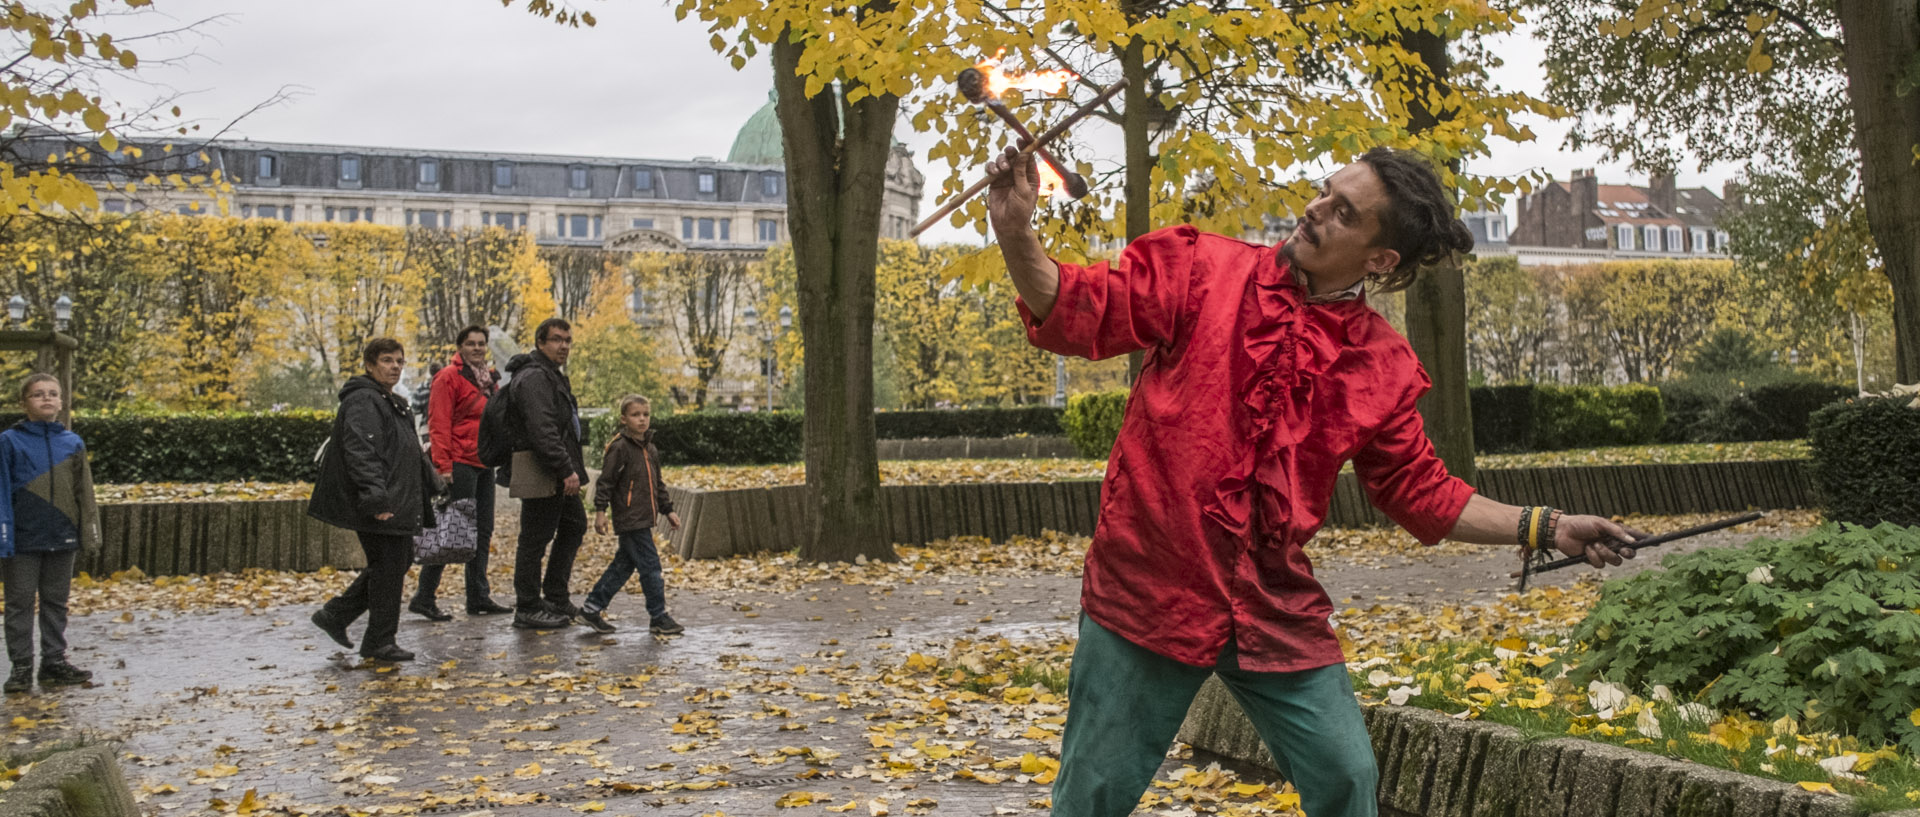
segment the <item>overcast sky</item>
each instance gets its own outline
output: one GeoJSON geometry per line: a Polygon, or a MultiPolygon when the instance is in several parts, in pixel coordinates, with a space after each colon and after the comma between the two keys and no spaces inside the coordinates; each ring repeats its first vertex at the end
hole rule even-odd
{"type": "MultiPolygon", "coordinates": [[[[737,72],[710,49],[704,25],[674,21],[671,4],[660,0],[574,0],[574,6],[591,11],[600,21],[593,29],[569,29],[491,0],[157,0],[161,12],[183,23],[214,17],[198,37],[135,48],[144,56],[195,51],[183,63],[150,69],[146,77],[185,94],[181,104],[187,116],[209,127],[221,125],[286,88],[295,97],[247,116],[230,135],[266,140],[417,148],[578,154],[661,159],[724,158],[740,125],[766,101],[772,78],[764,57],[737,72]]],[[[1561,144],[1565,127],[1532,120],[1539,140],[1522,146],[1497,141],[1492,156],[1472,163],[1474,173],[1500,175],[1544,167],[1563,180],[1572,168],[1598,166],[1602,183],[1643,182],[1645,178],[1597,161],[1597,151],[1565,152],[1561,144]]],[[[1541,45],[1519,35],[1497,49],[1509,62],[1495,77],[1507,89],[1542,92],[1541,45]]],[[[1715,167],[1703,173],[1684,167],[1679,185],[1719,187],[1733,169],[1715,167]]],[[[934,139],[911,133],[903,120],[898,136],[921,156],[934,139]]],[[[941,226],[923,238],[978,242],[978,235],[941,226]]],[[[929,180],[925,213],[936,207],[938,177],[925,166],[929,180]]]]}

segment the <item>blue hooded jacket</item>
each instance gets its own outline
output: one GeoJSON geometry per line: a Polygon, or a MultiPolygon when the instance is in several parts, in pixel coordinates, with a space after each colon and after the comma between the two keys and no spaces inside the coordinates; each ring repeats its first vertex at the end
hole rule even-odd
{"type": "Polygon", "coordinates": [[[100,542],[98,516],[90,470],[82,438],[59,423],[23,421],[0,433],[0,528],[0,559],[17,553],[58,552],[97,547],[100,542]]]}

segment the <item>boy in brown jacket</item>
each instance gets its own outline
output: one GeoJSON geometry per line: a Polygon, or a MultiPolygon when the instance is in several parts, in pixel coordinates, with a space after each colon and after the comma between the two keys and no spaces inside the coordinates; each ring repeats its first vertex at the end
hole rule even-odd
{"type": "Polygon", "coordinates": [[[667,612],[661,566],[652,535],[656,516],[665,514],[674,530],[680,529],[681,521],[673,507],[661,474],[658,450],[651,442],[649,399],[632,393],[621,398],[618,405],[620,430],[607,445],[594,496],[594,524],[596,532],[603,535],[609,530],[608,510],[612,510],[612,528],[620,537],[617,555],[601,576],[581,608],[581,619],[599,633],[610,633],[616,630],[602,615],[612,598],[634,573],[638,571],[650,620],[649,631],[659,635],[678,635],[685,630],[667,612]]]}

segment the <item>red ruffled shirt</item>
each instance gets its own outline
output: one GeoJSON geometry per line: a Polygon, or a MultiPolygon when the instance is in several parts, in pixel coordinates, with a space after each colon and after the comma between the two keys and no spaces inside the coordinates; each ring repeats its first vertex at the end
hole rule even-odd
{"type": "Polygon", "coordinates": [[[1144,368],[1131,393],[1103,485],[1099,520],[1086,560],[1081,604],[1096,622],[1142,647],[1190,665],[1211,666],[1231,637],[1242,669],[1296,672],[1340,663],[1344,656],[1329,623],[1333,606],[1302,547],[1322,526],[1341,466],[1351,459],[1372,503],[1426,544],[1437,542],[1451,530],[1474,490],[1448,473],[1426,437],[1414,402],[1432,385],[1407,342],[1361,298],[1312,304],[1275,248],[1258,246],[1183,226],[1156,231],[1130,243],[1116,264],[1062,265],[1059,295],[1044,324],[1021,302],[1018,306],[1033,345],[1059,354],[1101,359],[1146,349],[1144,368]]]}

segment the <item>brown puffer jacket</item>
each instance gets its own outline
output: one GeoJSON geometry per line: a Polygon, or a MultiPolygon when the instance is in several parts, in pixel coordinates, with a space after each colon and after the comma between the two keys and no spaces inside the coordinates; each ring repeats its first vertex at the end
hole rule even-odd
{"type": "Polygon", "coordinates": [[[658,449],[651,443],[652,435],[651,430],[641,439],[636,439],[623,432],[615,434],[606,449],[600,474],[595,486],[593,507],[596,513],[612,509],[612,524],[616,533],[653,527],[657,516],[673,513],[674,509],[661,473],[658,449]]]}

